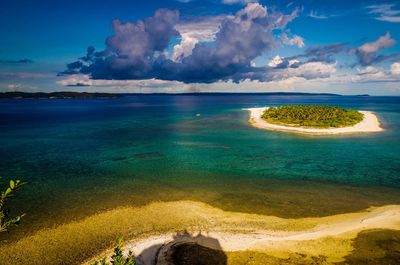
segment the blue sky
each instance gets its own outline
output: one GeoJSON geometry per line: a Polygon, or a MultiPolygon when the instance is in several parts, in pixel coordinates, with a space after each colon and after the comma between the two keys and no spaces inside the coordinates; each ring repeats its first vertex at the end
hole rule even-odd
{"type": "Polygon", "coordinates": [[[0,91],[54,91],[58,90],[125,92],[191,92],[195,91],[260,92],[284,91],[299,92],[327,92],[348,94],[400,95],[400,1],[310,1],[183,0],[137,1],[132,0],[116,1],[39,1],[3,0],[0,12],[0,35],[0,91]],[[91,54],[86,54],[89,46],[94,48],[91,54]]]}

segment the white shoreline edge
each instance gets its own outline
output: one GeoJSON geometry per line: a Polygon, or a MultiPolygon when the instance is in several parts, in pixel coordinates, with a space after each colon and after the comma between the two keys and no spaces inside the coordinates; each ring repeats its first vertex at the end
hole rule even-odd
{"type": "Polygon", "coordinates": [[[305,134],[320,135],[350,134],[363,133],[369,133],[380,132],[384,130],[380,125],[379,119],[377,117],[373,112],[369,111],[358,111],[364,115],[363,120],[353,126],[348,127],[336,128],[318,129],[314,128],[294,127],[272,124],[262,119],[261,116],[268,107],[261,107],[257,108],[252,108],[242,109],[250,112],[249,123],[256,128],[275,131],[281,131],[297,133],[305,134]]]}

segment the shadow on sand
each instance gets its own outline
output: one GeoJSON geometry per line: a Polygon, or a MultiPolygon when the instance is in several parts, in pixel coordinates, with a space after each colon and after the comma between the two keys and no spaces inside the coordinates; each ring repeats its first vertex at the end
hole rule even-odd
{"type": "Polygon", "coordinates": [[[135,260],[138,265],[227,265],[227,256],[223,251],[217,239],[205,236],[201,234],[194,236],[185,231],[186,232],[179,233],[175,235],[172,241],[162,244],[152,246],[142,251],[135,260]]]}

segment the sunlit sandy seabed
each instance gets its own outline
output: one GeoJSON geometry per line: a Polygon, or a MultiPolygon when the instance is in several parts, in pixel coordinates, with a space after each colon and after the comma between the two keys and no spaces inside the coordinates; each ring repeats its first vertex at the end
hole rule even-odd
{"type": "MultiPolygon", "coordinates": [[[[28,183],[12,202],[16,213],[23,212],[27,214],[20,226],[7,235],[1,235],[0,264],[21,264],[29,257],[33,258],[32,264],[79,263],[108,249],[113,243],[117,235],[124,235],[127,240],[158,234],[177,232],[184,230],[201,231],[225,227],[223,222],[212,223],[209,218],[191,218],[198,211],[164,206],[163,201],[170,201],[179,204],[189,200],[196,205],[200,202],[207,203],[204,207],[213,213],[237,215],[238,228],[245,224],[254,229],[267,229],[263,222],[247,224],[250,220],[239,213],[259,214],[265,220],[276,217],[287,218],[277,224],[281,230],[307,229],[321,221],[318,217],[361,211],[373,206],[395,205],[400,203],[400,98],[390,97],[268,96],[253,95],[231,96],[131,96],[119,99],[101,100],[52,100],[0,101],[0,175],[7,177],[19,177],[28,183]],[[304,104],[324,104],[374,111],[378,116],[385,131],[378,134],[317,138],[256,130],[247,123],[248,113],[241,108],[273,105],[304,104]],[[135,208],[152,202],[161,202],[147,208],[135,208]],[[11,258],[10,253],[18,253],[18,259],[11,258]],[[291,219],[315,216],[317,219],[291,219]]],[[[330,240],[324,239],[309,243],[318,246],[299,249],[298,253],[306,253],[307,257],[292,252],[292,262],[305,259],[311,261],[311,256],[326,255],[333,262],[368,255],[361,251],[373,247],[380,258],[390,258],[385,251],[396,253],[400,235],[394,230],[363,231],[354,241],[356,234],[330,240]],[[378,247],[371,238],[381,238],[389,249],[377,251],[378,247]],[[333,242],[340,247],[340,255],[333,255],[327,246],[333,242]]],[[[229,264],[242,264],[245,259],[277,261],[288,258],[288,253],[249,252],[227,252],[229,264]]]]}

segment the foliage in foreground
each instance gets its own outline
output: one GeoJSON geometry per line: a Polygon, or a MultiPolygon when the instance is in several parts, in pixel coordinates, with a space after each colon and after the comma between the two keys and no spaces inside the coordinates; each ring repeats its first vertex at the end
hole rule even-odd
{"type": "MultiPolygon", "coordinates": [[[[122,251],[123,245],[123,239],[119,238],[117,242],[117,245],[114,249],[114,253],[111,257],[111,264],[114,265],[135,265],[133,253],[130,250],[126,258],[123,254],[123,249],[122,251]]],[[[92,265],[107,265],[106,258],[104,257],[99,261],[95,261],[92,265]]]]}
{"type": "Polygon", "coordinates": [[[362,121],[363,117],[363,114],[355,110],[342,109],[342,108],[326,106],[296,105],[290,106],[281,106],[268,108],[261,117],[265,120],[271,123],[280,124],[298,127],[299,126],[303,127],[324,128],[334,128],[352,126],[362,121]]]}
{"type": "Polygon", "coordinates": [[[9,185],[10,186],[5,189],[5,191],[1,191],[0,204],[0,233],[8,231],[8,229],[12,226],[18,225],[21,219],[24,215],[20,215],[18,216],[12,217],[9,215],[10,211],[9,210],[5,208],[5,204],[8,199],[13,196],[15,191],[19,189],[24,183],[23,182],[22,184],[20,180],[10,180],[9,185]]]}

